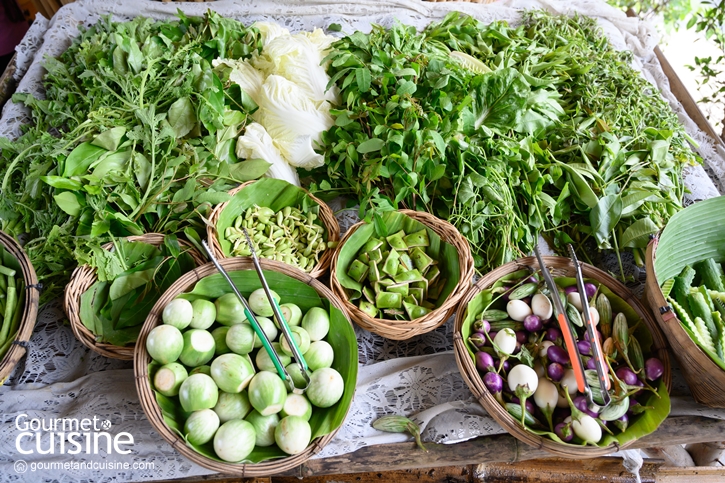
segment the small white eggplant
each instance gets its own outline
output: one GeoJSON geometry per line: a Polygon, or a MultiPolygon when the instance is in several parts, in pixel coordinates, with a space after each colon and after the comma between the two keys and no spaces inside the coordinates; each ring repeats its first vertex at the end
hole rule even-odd
{"type": "Polygon", "coordinates": [[[577,292],[572,292],[567,295],[567,301],[573,305],[580,311],[582,310],[582,304],[580,294],[577,292]]]}
{"type": "MultiPolygon", "coordinates": [[[[596,327],[599,323],[600,319],[600,315],[596,307],[590,306],[589,309],[591,319],[596,327]]],[[[586,320],[584,318],[584,314],[582,311],[582,320],[586,320]]]]}
{"type": "Polygon", "coordinates": [[[507,356],[513,353],[516,347],[517,340],[516,339],[516,334],[511,328],[505,328],[498,332],[493,340],[495,345],[498,349],[499,355],[503,355],[507,356]]]}
{"type": "Polygon", "coordinates": [[[585,442],[594,444],[600,441],[602,437],[602,430],[601,428],[594,418],[586,414],[581,414],[578,420],[574,419],[572,423],[572,428],[575,434],[585,442]]]}
{"type": "Polygon", "coordinates": [[[564,375],[560,383],[562,387],[566,387],[568,394],[572,395],[576,394],[577,390],[578,390],[577,385],[575,373],[572,369],[567,369],[564,371],[564,375]]]}
{"type": "Polygon", "coordinates": [[[553,307],[551,302],[547,296],[543,294],[539,293],[533,296],[531,302],[531,308],[534,315],[536,315],[543,321],[547,320],[552,317],[553,313],[553,307]]]}
{"type": "Polygon", "coordinates": [[[541,410],[547,421],[551,432],[553,432],[552,414],[557,405],[559,395],[555,385],[545,377],[539,377],[538,386],[534,395],[534,400],[536,404],[541,410]]]}
{"type": "Polygon", "coordinates": [[[527,316],[532,314],[532,310],[527,303],[521,300],[510,300],[507,304],[506,308],[507,314],[514,320],[520,322],[524,320],[527,316]]]}
{"type": "Polygon", "coordinates": [[[527,398],[535,394],[539,383],[539,379],[534,370],[525,364],[522,363],[515,366],[509,371],[508,378],[509,389],[519,398],[521,407],[521,423],[525,428],[525,418],[526,412],[524,409],[527,398]]]}
{"type": "Polygon", "coordinates": [[[535,393],[538,387],[539,379],[534,370],[530,367],[523,363],[515,366],[509,371],[508,380],[509,389],[518,396],[518,392],[524,393],[524,397],[528,397],[535,393]]]}

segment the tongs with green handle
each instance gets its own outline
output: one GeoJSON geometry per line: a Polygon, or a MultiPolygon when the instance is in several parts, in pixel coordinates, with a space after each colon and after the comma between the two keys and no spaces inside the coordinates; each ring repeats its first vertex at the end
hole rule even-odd
{"type": "Polygon", "coordinates": [[[305,381],[305,387],[298,389],[292,383],[293,393],[302,394],[306,390],[310,382],[310,373],[309,368],[304,357],[300,351],[287,322],[282,314],[279,306],[272,294],[265,277],[253,244],[247,232],[246,228],[242,228],[244,234],[252,255],[252,259],[263,289],[267,297],[279,327],[287,341],[292,352],[292,356],[298,365],[301,375],[305,381]]]}
{"type": "MultiPolygon", "coordinates": [[[[220,273],[230,286],[233,292],[244,306],[244,313],[251,326],[256,334],[262,342],[264,348],[268,354],[277,371],[278,374],[290,391],[297,393],[303,392],[306,387],[302,389],[297,389],[290,375],[283,364],[267,335],[261,327],[246,300],[239,291],[226,270],[221,265],[212,252],[205,240],[202,240],[202,244],[209,258],[220,273]]],[[[309,384],[309,377],[302,371],[304,373],[309,384]]]]}

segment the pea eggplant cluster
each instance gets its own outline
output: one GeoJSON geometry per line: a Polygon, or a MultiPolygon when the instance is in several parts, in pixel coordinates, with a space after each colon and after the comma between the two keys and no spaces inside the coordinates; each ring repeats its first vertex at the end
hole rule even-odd
{"type": "Polygon", "coordinates": [[[557,284],[558,294],[552,294],[537,274],[525,270],[502,277],[492,288],[493,300],[475,317],[467,343],[474,354],[476,366],[487,388],[515,419],[528,429],[541,431],[556,440],[567,443],[597,445],[605,433],[615,435],[626,430],[632,418],[649,408],[639,403],[637,399],[656,391],[654,383],[664,374],[664,364],[655,357],[645,358],[640,344],[634,333],[641,321],[628,320],[624,312],[613,314],[610,299],[602,290],[602,285],[588,282],[585,286],[590,317],[597,327],[596,333],[602,346],[611,383],[609,391],[611,402],[605,407],[592,352],[592,341],[588,340],[584,323],[582,299],[575,285],[566,287],[557,284]],[[586,379],[591,389],[595,406],[588,404],[587,397],[578,391],[575,375],[553,308],[552,296],[560,297],[567,314],[585,370],[586,379]]]}

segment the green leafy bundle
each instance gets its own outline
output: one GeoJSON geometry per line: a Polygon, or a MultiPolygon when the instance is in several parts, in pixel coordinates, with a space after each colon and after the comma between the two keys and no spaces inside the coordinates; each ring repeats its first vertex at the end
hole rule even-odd
{"type": "Polygon", "coordinates": [[[488,25],[454,12],[421,32],[399,24],[389,30],[375,26],[370,34],[357,32],[336,42],[328,58],[331,81],[340,89],[345,108],[333,112],[337,124],[324,135],[326,166],[313,173],[313,189],[351,195],[359,202],[361,215],[403,207],[428,211],[452,222],[471,243],[477,268],[483,272],[531,251],[540,233],[559,246],[572,241],[586,258],[583,247],[590,242],[601,249],[644,248],[648,235],[660,228],[680,208],[684,188],[681,177],[682,165],[696,161],[683,128],[658,91],[629,66],[632,53],[615,51],[591,19],[525,12],[523,25],[515,29],[499,21],[488,25]]]}
{"type": "Polygon", "coordinates": [[[136,341],[142,325],[153,306],[161,296],[181,275],[195,268],[195,263],[189,254],[182,250],[175,236],[169,235],[164,238],[164,243],[159,247],[140,241],[114,240],[114,250],[104,252],[103,261],[97,269],[98,280],[81,295],[80,318],[85,327],[97,336],[98,341],[123,347],[136,341]]]}
{"type": "Polygon", "coordinates": [[[114,236],[136,235],[148,232],[174,233],[201,223],[199,219],[214,204],[228,199],[226,191],[238,182],[260,177],[268,164],[237,162],[234,145],[250,111],[256,108],[236,89],[224,90],[223,72],[214,72],[210,63],[216,57],[243,58],[262,48],[258,31],[209,11],[204,17],[191,18],[179,13],[180,20],[156,22],[142,16],[125,23],[115,23],[106,17],[80,35],[59,59],[46,58],[45,100],[17,93],[12,100],[28,105],[34,122],[17,141],[0,140],[0,177],[1,185],[0,218],[3,230],[13,235],[28,234],[29,240],[25,248],[47,290],[43,294],[45,301],[59,293],[75,263],[97,265],[93,253],[100,253],[100,244],[114,236]]]}

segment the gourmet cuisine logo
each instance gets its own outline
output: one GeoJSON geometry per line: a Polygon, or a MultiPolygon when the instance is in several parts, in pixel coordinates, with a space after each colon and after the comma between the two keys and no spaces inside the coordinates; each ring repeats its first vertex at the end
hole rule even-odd
{"type": "Polygon", "coordinates": [[[80,454],[95,455],[102,451],[108,454],[129,454],[132,450],[128,448],[134,444],[134,436],[127,432],[123,432],[113,435],[108,432],[113,424],[108,420],[102,420],[97,417],[80,419],[74,418],[57,418],[51,419],[29,418],[27,414],[19,414],[15,420],[15,426],[19,432],[15,441],[16,448],[19,453],[24,455],[37,454],[66,454],[75,455],[80,454]]]}

